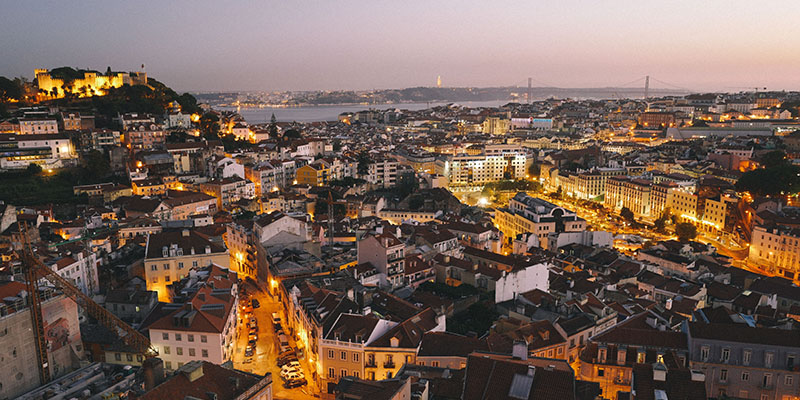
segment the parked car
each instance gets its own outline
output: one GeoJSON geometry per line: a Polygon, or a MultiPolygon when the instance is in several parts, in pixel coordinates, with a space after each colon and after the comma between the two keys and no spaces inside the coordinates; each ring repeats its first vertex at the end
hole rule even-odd
{"type": "Polygon", "coordinates": [[[289,372],[285,374],[281,371],[281,378],[285,380],[286,381],[292,380],[303,379],[305,378],[303,373],[299,371],[292,371],[294,372],[289,372]]]}
{"type": "Polygon", "coordinates": [[[279,358],[277,361],[277,367],[281,367],[291,362],[298,361],[297,357],[293,355],[283,358],[279,358]]]}
{"type": "Polygon", "coordinates": [[[260,304],[258,300],[257,299],[253,299],[252,302],[252,308],[259,308],[260,306],[260,304]]]}
{"type": "Polygon", "coordinates": [[[288,389],[299,387],[306,385],[307,383],[306,379],[302,378],[298,379],[288,380],[284,382],[283,386],[288,389]]]}
{"type": "Polygon", "coordinates": [[[288,369],[295,369],[299,370],[300,369],[300,365],[299,361],[292,361],[282,366],[281,369],[282,371],[288,369]]]}
{"type": "Polygon", "coordinates": [[[258,339],[257,334],[253,333],[250,333],[248,336],[248,340],[251,341],[256,341],[258,339]]]}
{"type": "Polygon", "coordinates": [[[281,323],[281,319],[279,314],[277,312],[273,312],[275,313],[272,313],[272,319],[274,324],[279,324],[281,323]]]}
{"type": "Polygon", "coordinates": [[[255,348],[256,346],[256,340],[249,340],[248,342],[248,346],[251,347],[255,348]]]}
{"type": "Polygon", "coordinates": [[[254,353],[253,348],[254,347],[248,346],[247,347],[245,350],[245,356],[248,357],[252,357],[254,353]]]}
{"type": "Polygon", "coordinates": [[[276,324],[274,324],[274,331],[277,333],[282,331],[282,327],[280,323],[276,324]]]}

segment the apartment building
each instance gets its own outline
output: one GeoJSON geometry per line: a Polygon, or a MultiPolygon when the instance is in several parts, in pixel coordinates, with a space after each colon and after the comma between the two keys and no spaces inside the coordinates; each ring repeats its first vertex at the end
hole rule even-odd
{"type": "Polygon", "coordinates": [[[478,155],[462,155],[454,156],[450,161],[445,163],[445,168],[444,175],[449,178],[450,185],[481,185],[506,179],[520,179],[525,177],[526,173],[526,157],[524,154],[490,155],[480,154],[478,155]]]}
{"type": "Polygon", "coordinates": [[[543,199],[530,196],[523,192],[519,192],[510,200],[508,208],[497,208],[494,219],[494,223],[504,236],[504,240],[510,242],[519,235],[525,233],[531,233],[536,235],[540,244],[546,242],[547,235],[554,232],[578,232],[586,230],[586,221],[572,211],[557,206],[543,199]]]}
{"type": "Polygon", "coordinates": [[[180,302],[163,305],[158,312],[158,316],[152,319],[147,325],[151,343],[157,350],[166,370],[173,371],[192,361],[205,361],[220,365],[231,360],[235,350],[234,346],[237,335],[237,308],[238,302],[237,277],[234,271],[215,265],[193,268],[184,279],[176,284],[179,295],[174,298],[180,302]]]}
{"type": "Polygon", "coordinates": [[[187,276],[190,269],[208,266],[214,264],[227,269],[230,261],[227,249],[190,230],[182,230],[151,234],[147,235],[144,265],[144,273],[147,286],[147,290],[158,292],[160,301],[169,301],[168,285],[187,276]]]}
{"type": "Polygon", "coordinates": [[[70,139],[64,134],[29,134],[25,135],[9,134],[0,134],[0,169],[5,170],[27,168],[29,164],[38,164],[44,169],[61,168],[76,164],[78,156],[70,139]]]}
{"type": "Polygon", "coordinates": [[[358,264],[370,263],[381,275],[381,282],[383,286],[388,286],[393,289],[401,287],[404,283],[405,265],[405,245],[394,235],[390,233],[383,233],[376,235],[368,235],[357,242],[357,250],[358,264]]]}
{"type": "Polygon", "coordinates": [[[791,280],[800,279],[800,236],[800,229],[776,226],[755,226],[752,232],[748,258],[748,263],[756,265],[769,272],[791,280]]]}
{"type": "Polygon", "coordinates": [[[150,150],[163,147],[166,142],[166,132],[158,125],[154,123],[133,123],[124,128],[123,138],[122,143],[129,149],[135,152],[145,150],[150,150]]]}
{"type": "Polygon", "coordinates": [[[89,296],[95,295],[100,291],[97,267],[98,262],[96,253],[86,251],[82,251],[56,260],[50,264],[50,268],[57,274],[71,283],[85,294],[89,296]]]}
{"type": "Polygon", "coordinates": [[[397,174],[399,163],[393,160],[385,159],[384,160],[374,161],[368,165],[366,179],[368,183],[378,187],[387,188],[394,187],[397,183],[397,174]]]}
{"type": "Polygon", "coordinates": [[[297,184],[300,184],[314,186],[323,186],[327,184],[331,178],[331,172],[326,163],[320,162],[310,163],[297,169],[296,174],[296,178],[297,184]]]}
{"type": "Polygon", "coordinates": [[[33,134],[40,135],[58,134],[59,132],[57,119],[53,118],[26,117],[19,119],[19,132],[23,135],[29,135],[33,134]]]}
{"type": "Polygon", "coordinates": [[[720,398],[725,396],[752,399],[794,399],[800,389],[800,331],[774,328],[752,327],[745,324],[720,324],[683,321],[682,330],[687,336],[691,367],[704,372],[706,379],[706,390],[709,396],[720,398]]]}
{"type": "Polygon", "coordinates": [[[608,179],[606,183],[604,203],[606,207],[618,210],[625,208],[629,209],[639,218],[651,216],[650,208],[651,206],[651,190],[652,182],[645,179],[633,178],[626,176],[616,176],[608,179]]]}
{"type": "Polygon", "coordinates": [[[253,182],[237,177],[212,180],[199,185],[200,190],[206,194],[217,198],[217,209],[223,209],[229,206],[233,203],[242,199],[251,199],[255,197],[255,185],[253,182]]]}

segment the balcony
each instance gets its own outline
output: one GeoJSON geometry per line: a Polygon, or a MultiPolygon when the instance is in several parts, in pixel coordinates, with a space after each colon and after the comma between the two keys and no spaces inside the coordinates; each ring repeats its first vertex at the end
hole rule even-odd
{"type": "Polygon", "coordinates": [[[395,363],[392,361],[388,361],[383,363],[383,368],[388,369],[396,368],[395,367],[395,363]]]}
{"type": "Polygon", "coordinates": [[[365,364],[365,367],[368,368],[375,368],[376,366],[376,364],[374,360],[367,360],[365,364]]]}

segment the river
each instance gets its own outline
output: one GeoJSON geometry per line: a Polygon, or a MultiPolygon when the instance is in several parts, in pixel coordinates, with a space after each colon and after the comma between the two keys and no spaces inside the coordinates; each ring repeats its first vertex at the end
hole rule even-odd
{"type": "MultiPolygon", "coordinates": [[[[249,124],[257,124],[269,122],[273,112],[279,122],[290,122],[295,121],[300,122],[333,121],[337,120],[339,114],[346,112],[355,112],[368,109],[393,109],[420,110],[436,106],[450,104],[445,102],[434,102],[426,103],[417,103],[382,104],[372,105],[343,105],[309,106],[278,108],[269,107],[261,108],[241,108],[240,113],[249,124]]],[[[497,101],[465,102],[457,102],[457,104],[470,107],[496,107],[507,103],[512,100],[495,100],[497,101]]],[[[227,107],[216,107],[221,110],[235,110],[235,108],[227,107]]]]}

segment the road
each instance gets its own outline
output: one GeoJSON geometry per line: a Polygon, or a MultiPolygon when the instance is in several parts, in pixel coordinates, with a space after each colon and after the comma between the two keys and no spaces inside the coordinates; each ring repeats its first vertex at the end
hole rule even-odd
{"type": "MultiPolygon", "coordinates": [[[[299,388],[287,389],[282,386],[283,382],[280,377],[280,369],[277,365],[276,360],[279,350],[279,346],[272,322],[271,313],[280,312],[281,304],[275,300],[264,290],[257,288],[254,284],[242,282],[242,286],[246,288],[247,294],[259,301],[260,307],[253,310],[258,323],[258,336],[253,357],[245,357],[244,353],[248,340],[248,329],[246,321],[242,321],[239,327],[239,338],[236,344],[236,350],[233,357],[234,367],[240,370],[261,375],[272,373],[273,389],[273,399],[319,399],[318,390],[310,379],[308,366],[301,360],[302,368],[310,384],[299,388]]],[[[290,346],[295,347],[294,340],[290,338],[290,346]]]]}

